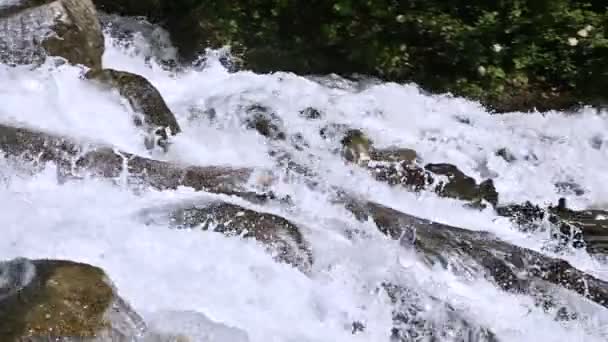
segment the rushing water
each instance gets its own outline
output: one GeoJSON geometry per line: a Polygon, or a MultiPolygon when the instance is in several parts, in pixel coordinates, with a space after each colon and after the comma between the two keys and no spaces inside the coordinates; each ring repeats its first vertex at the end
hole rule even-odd
{"type": "MultiPolygon", "coordinates": [[[[233,327],[246,333],[250,341],[389,341],[392,309],[387,295],[375,290],[382,281],[399,282],[417,290],[423,298],[431,294],[465,313],[468,320],[491,328],[502,341],[607,341],[608,321],[606,310],[565,295],[579,310],[579,319],[560,322],[537,306],[531,297],[505,293],[482,279],[468,279],[441,269],[429,269],[395,242],[381,235],[371,223],[359,223],[341,207],[331,204],[323,192],[312,190],[296,178],[283,180],[272,190],[290,195],[299,210],[288,212],[280,208],[263,208],[282,215],[301,225],[314,253],[315,265],[310,277],[272,259],[260,244],[209,232],[171,230],[161,226],[145,226],[135,214],[145,208],[202,196],[222,196],[197,193],[189,189],[136,192],[103,180],[89,179],[58,184],[53,165],[34,175],[12,160],[0,160],[0,260],[22,256],[32,258],[64,258],[98,265],[106,270],[123,296],[148,320],[162,322],[165,329],[183,331],[197,341],[239,341],[240,335],[226,327],[233,327]],[[366,238],[350,240],[344,234],[345,227],[357,227],[368,233],[366,238]],[[221,325],[202,324],[185,312],[200,312],[221,325]],[[363,322],[366,330],[355,335],[351,333],[353,321],[363,322]],[[215,339],[203,336],[212,328],[219,332],[215,339]]],[[[408,213],[473,230],[488,230],[515,244],[543,251],[549,237],[545,233],[524,234],[489,210],[479,212],[465,209],[458,200],[442,199],[431,193],[417,195],[376,182],[363,170],[345,164],[335,152],[336,143],[322,139],[318,131],[331,122],[364,129],[377,146],[402,146],[416,149],[426,162],[450,162],[477,179],[493,178],[503,203],[531,201],[541,204],[553,203],[562,195],[576,208],[608,208],[608,115],[589,110],[578,113],[511,114],[492,117],[478,104],[454,97],[426,95],[414,85],[372,82],[351,82],[335,77],[307,78],[287,73],[261,75],[249,72],[230,73],[211,55],[204,67],[173,74],[143,60],[148,46],[141,40],[129,48],[120,47],[108,35],[104,66],[143,74],[160,90],[185,132],[176,137],[169,154],[155,157],[192,164],[275,167],[268,151],[279,146],[292,152],[296,160],[314,169],[324,184],[344,187],[408,213]],[[271,108],[281,119],[288,136],[299,134],[310,146],[301,153],[286,143],[272,143],[240,124],[245,106],[257,103],[271,108]],[[584,191],[584,195],[559,194],[555,182],[576,182],[584,191]],[[298,115],[305,107],[314,107],[323,114],[320,120],[309,120],[298,115]],[[506,146],[518,160],[510,165],[494,153],[506,146]],[[213,120],[202,113],[212,108],[216,112],[213,120]]],[[[104,142],[130,152],[148,154],[123,102],[115,93],[105,92],[80,79],[81,68],[48,62],[42,69],[0,67],[0,123],[19,123],[45,131],[104,142]]],[[[608,266],[580,250],[561,255],[579,268],[608,280],[608,266]]],[[[441,325],[444,316],[439,308],[427,311],[427,319],[441,325]]]]}

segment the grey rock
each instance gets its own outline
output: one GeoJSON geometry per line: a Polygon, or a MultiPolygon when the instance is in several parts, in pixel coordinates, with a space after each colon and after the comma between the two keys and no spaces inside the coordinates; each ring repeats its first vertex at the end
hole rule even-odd
{"type": "Polygon", "coordinates": [[[73,64],[81,64],[91,68],[101,68],[104,47],[104,39],[92,0],[37,0],[16,2],[13,6],[6,6],[0,9],[0,62],[13,65],[22,64],[40,64],[49,56],[58,56],[63,57],[73,64]]]}

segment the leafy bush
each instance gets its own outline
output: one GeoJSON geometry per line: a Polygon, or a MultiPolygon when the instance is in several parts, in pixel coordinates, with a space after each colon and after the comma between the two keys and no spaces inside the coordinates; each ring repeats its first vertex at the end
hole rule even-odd
{"type": "Polygon", "coordinates": [[[165,20],[184,56],[191,59],[205,47],[231,44],[237,53],[241,54],[250,68],[259,71],[286,70],[302,73],[365,73],[396,81],[414,81],[430,91],[448,92],[477,99],[500,111],[516,110],[562,108],[583,102],[605,101],[608,84],[608,9],[605,1],[547,0],[502,0],[492,1],[470,0],[246,0],[221,1],[203,0],[164,0],[165,20]]]}

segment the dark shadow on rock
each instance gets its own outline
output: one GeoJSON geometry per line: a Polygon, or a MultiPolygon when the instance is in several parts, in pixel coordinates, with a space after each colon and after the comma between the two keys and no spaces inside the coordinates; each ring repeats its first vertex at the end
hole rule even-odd
{"type": "Polygon", "coordinates": [[[205,202],[180,204],[161,208],[146,210],[142,212],[142,216],[147,223],[167,223],[171,227],[178,229],[195,229],[208,230],[221,233],[227,236],[234,236],[246,238],[253,238],[267,246],[270,252],[275,255],[276,260],[292,265],[305,273],[310,273],[313,261],[312,253],[298,226],[286,219],[280,216],[248,209],[238,205],[219,201],[205,202]]]}
{"type": "Polygon", "coordinates": [[[400,240],[406,245],[412,246],[428,264],[450,265],[463,272],[483,273],[492,281],[504,290],[533,295],[532,282],[543,281],[574,292],[608,309],[608,283],[577,269],[566,261],[544,255],[535,251],[513,245],[500,239],[488,232],[467,230],[419,218],[376,203],[357,199],[348,195],[344,195],[339,199],[359,220],[373,219],[380,231],[393,239],[400,240]]]}

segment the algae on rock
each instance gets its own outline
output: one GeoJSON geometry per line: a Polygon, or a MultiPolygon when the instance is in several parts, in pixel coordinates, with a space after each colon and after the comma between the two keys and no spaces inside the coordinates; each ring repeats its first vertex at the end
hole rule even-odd
{"type": "Polygon", "coordinates": [[[0,299],[0,336],[8,342],[28,340],[47,340],[60,338],[69,340],[104,341],[114,341],[131,339],[140,336],[145,330],[144,322],[117,293],[104,271],[91,265],[59,260],[35,260],[17,259],[0,264],[0,271],[16,273],[26,269],[30,270],[29,281],[0,299]]]}

